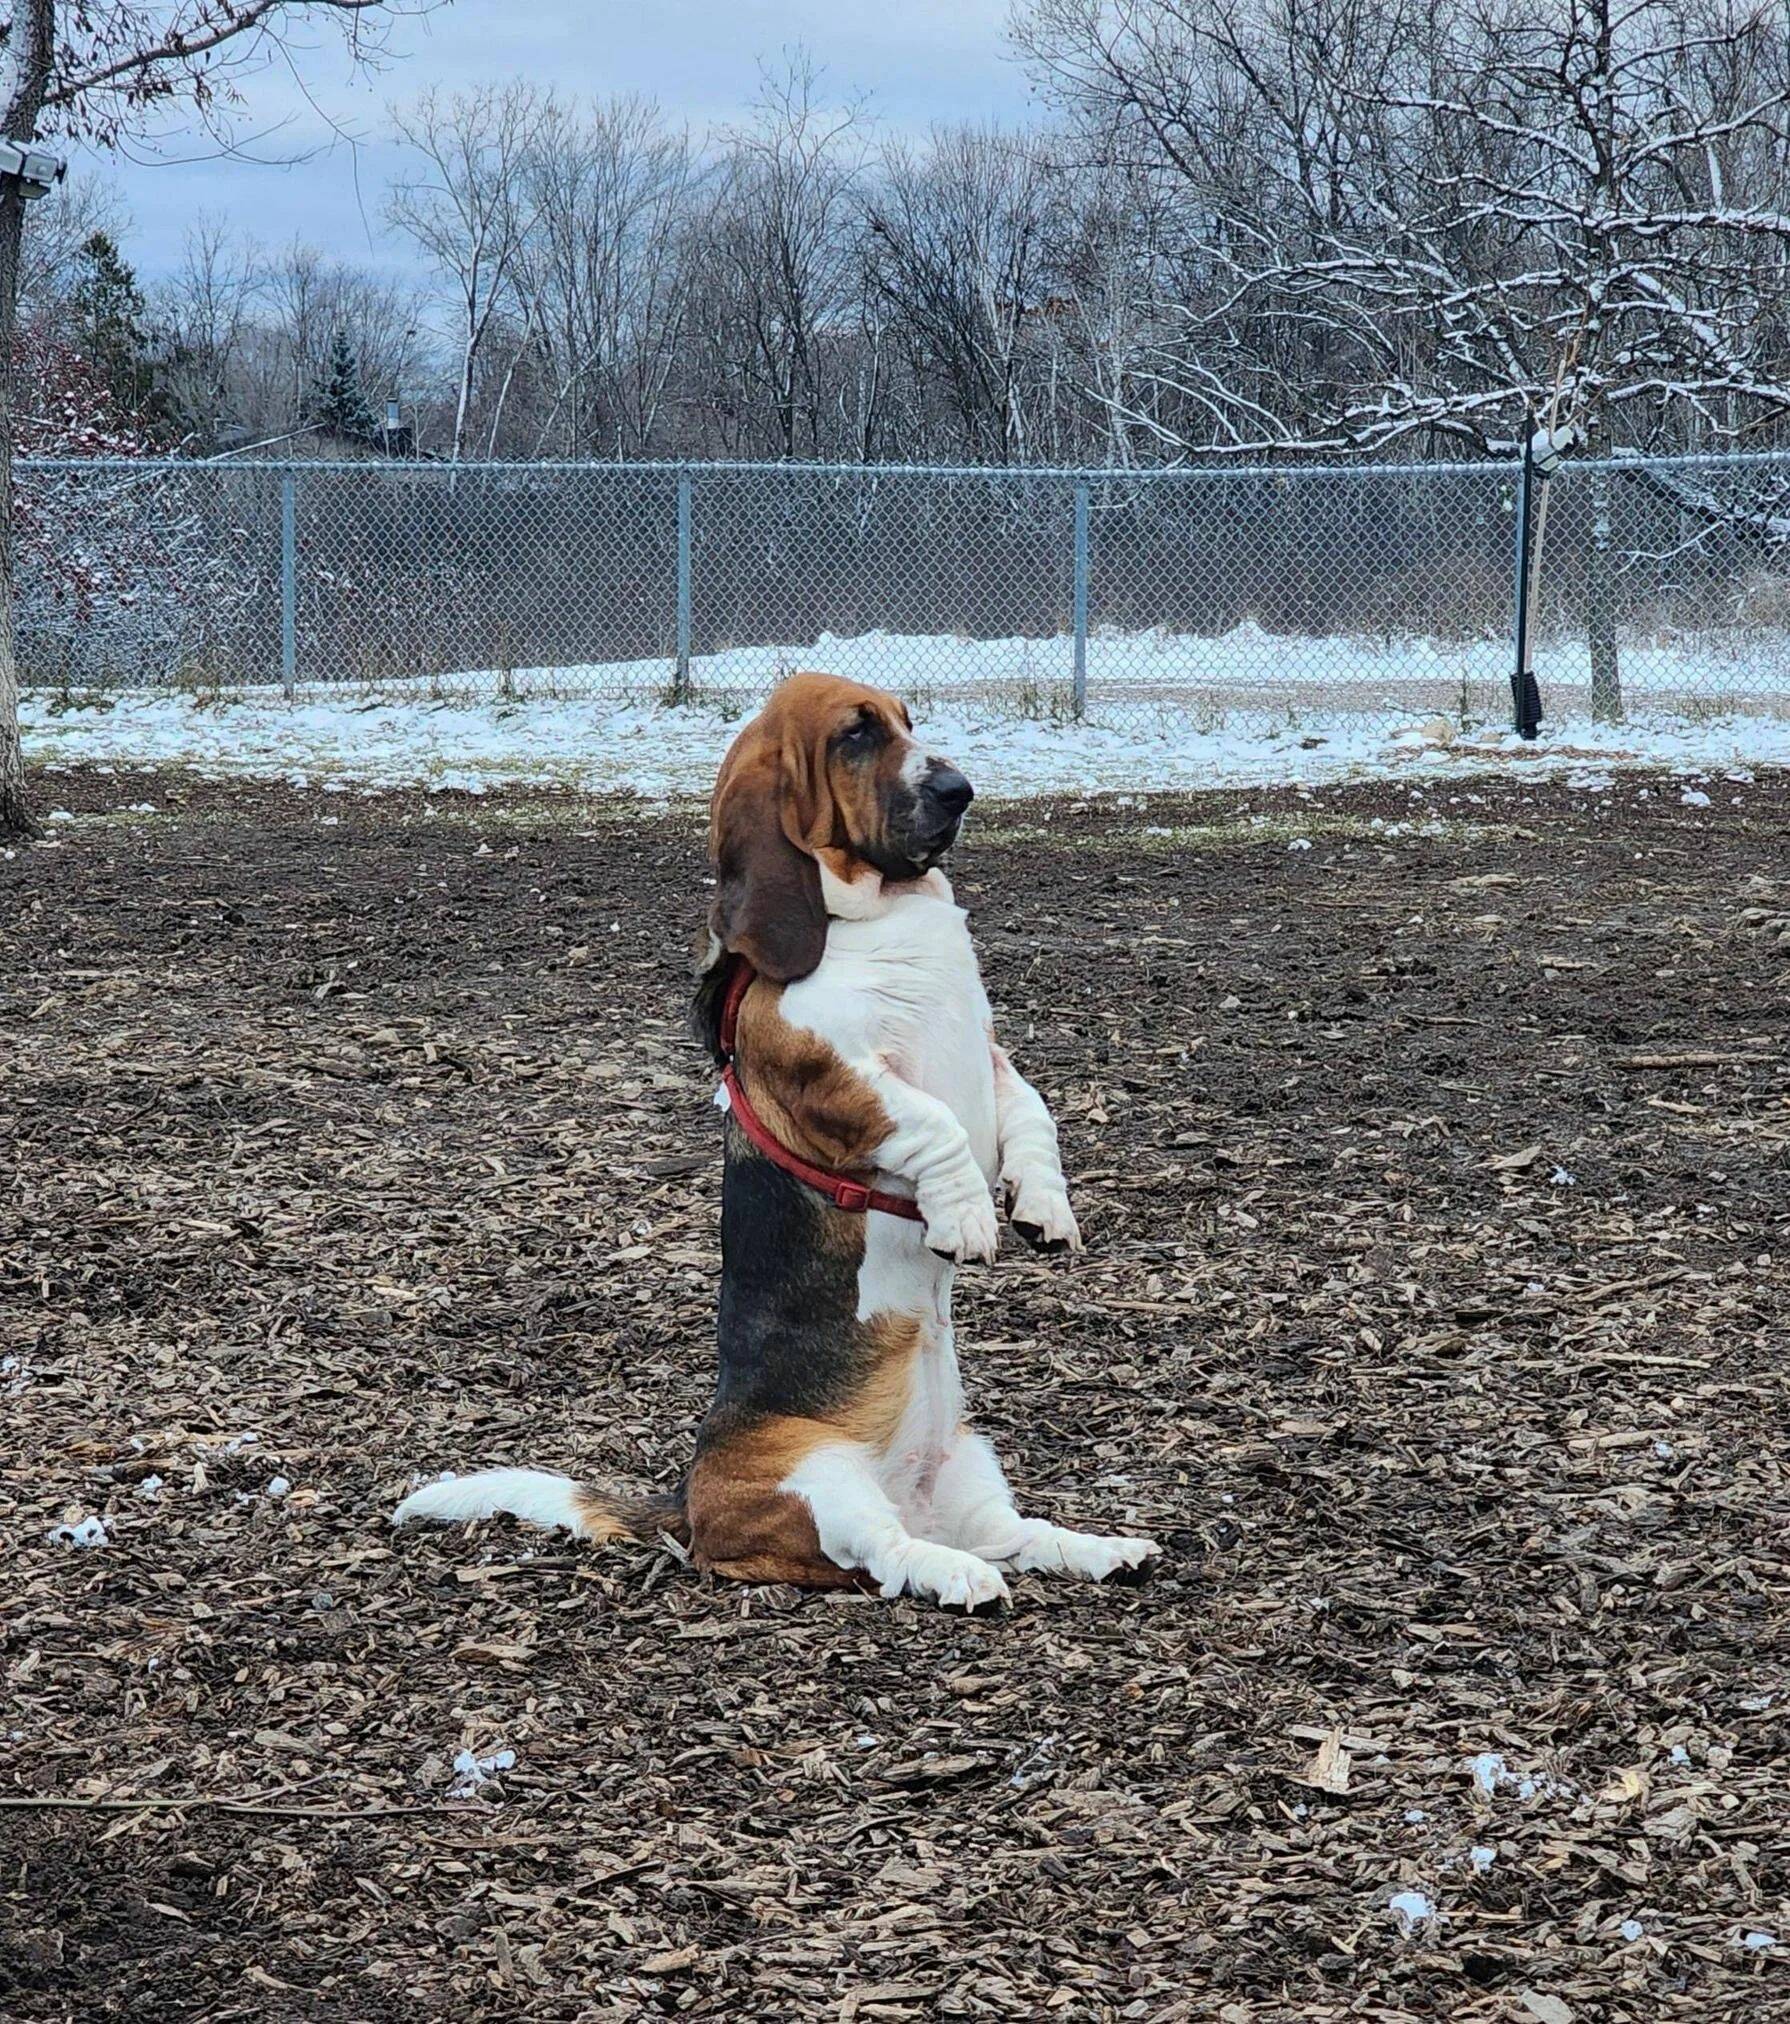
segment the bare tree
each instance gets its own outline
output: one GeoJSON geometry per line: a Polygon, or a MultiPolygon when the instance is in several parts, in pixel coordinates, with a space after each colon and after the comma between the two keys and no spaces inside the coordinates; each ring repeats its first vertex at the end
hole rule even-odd
{"type": "Polygon", "coordinates": [[[151,311],[161,394],[191,449],[210,455],[270,444],[303,427],[333,342],[340,332],[356,360],[363,389],[376,404],[417,387],[426,370],[417,296],[407,283],[327,258],[299,242],[271,256],[239,240],[220,222],[209,219],[188,232],[183,265],[156,290],[151,311]]]}
{"type": "Polygon", "coordinates": [[[1790,414],[1790,390],[1780,369],[1790,213],[1790,46],[1779,10],[1721,0],[1474,0],[1156,0],[1120,7],[1097,0],[1034,0],[1019,31],[1035,66],[1085,132],[1164,191],[1177,221],[1180,303],[1152,371],[1186,419],[1184,447],[1256,455],[1276,449],[1373,454],[1411,440],[1450,439],[1507,454],[1564,375],[1570,419],[1612,441],[1720,441],[1790,414]]]}
{"type": "MultiPolygon", "coordinates": [[[[228,124],[241,77],[259,64],[293,58],[292,32],[307,23],[334,23],[358,60],[378,56],[380,34],[408,0],[159,0],[89,0],[59,9],[57,0],[16,0],[5,38],[7,81],[0,89],[0,133],[14,141],[32,141],[48,133],[75,132],[102,146],[118,144],[151,115],[164,126],[171,108],[184,106],[197,122],[215,132],[228,124]]],[[[18,735],[18,687],[12,555],[12,370],[21,279],[25,194],[19,178],[0,175],[0,835],[31,829],[18,735]]]]}
{"type": "MultiPolygon", "coordinates": [[[[1782,8],[1717,0],[1181,0],[1033,0],[1019,34],[1040,74],[1082,127],[1169,197],[1188,279],[1151,355],[1100,396],[1137,421],[1144,387],[1166,441],[1182,452],[1372,454],[1448,442],[1510,456],[1544,410],[1594,451],[1725,442],[1790,423],[1784,337],[1790,300],[1790,46],[1782,8]]],[[[1595,713],[1619,713],[1609,477],[1596,467],[1585,559],[1595,713]]]]}
{"type": "Polygon", "coordinates": [[[666,129],[655,105],[633,97],[582,109],[554,101],[545,106],[527,166],[531,228],[523,250],[521,286],[542,382],[533,438],[537,449],[553,444],[564,454],[641,455],[651,443],[675,365],[689,283],[682,243],[698,179],[687,135],[666,129]]]}
{"type": "Polygon", "coordinates": [[[67,300],[85,246],[99,232],[121,242],[128,225],[125,210],[113,190],[90,182],[64,179],[48,197],[32,205],[20,252],[19,317],[59,314],[67,300]]]}
{"type": "MultiPolygon", "coordinates": [[[[19,680],[16,650],[13,545],[12,441],[13,437],[12,364],[16,341],[24,199],[22,180],[15,176],[0,177],[0,836],[36,831],[27,807],[18,725],[19,680]]],[[[53,69],[55,27],[52,0],[22,0],[10,25],[7,48],[11,74],[0,119],[0,134],[15,140],[35,139],[53,69]]]]}
{"type": "Polygon", "coordinates": [[[529,85],[514,83],[443,97],[431,91],[393,118],[399,137],[422,158],[423,173],[394,187],[388,206],[390,221],[427,253],[454,290],[457,321],[458,380],[451,448],[453,461],[461,461],[467,440],[473,389],[482,350],[502,313],[514,304],[532,220],[527,172],[544,110],[541,95],[529,85]]]}
{"type": "Polygon", "coordinates": [[[766,75],[754,124],[728,134],[713,202],[700,225],[699,299],[709,351],[710,397],[739,449],[754,448],[782,458],[820,454],[831,427],[843,341],[852,326],[853,295],[862,273],[856,242],[862,225],[857,189],[864,165],[861,115],[851,107],[831,109],[819,98],[820,75],[798,52],[781,75],[766,75]]]}
{"type": "Polygon", "coordinates": [[[185,440],[207,452],[217,449],[229,430],[236,406],[233,382],[249,343],[250,322],[264,279],[257,261],[238,245],[221,219],[201,218],[186,231],[182,266],[156,292],[153,309],[159,329],[164,387],[168,405],[185,440]]]}
{"type": "Polygon", "coordinates": [[[958,455],[993,462],[1024,460],[1030,452],[1033,417],[1028,413],[1027,361],[1044,350],[1037,340],[1053,310],[1044,274],[1054,181],[1049,155],[1038,138],[960,128],[936,131],[924,152],[897,147],[884,158],[885,193],[870,211],[871,277],[895,309],[917,381],[939,380],[956,425],[958,455]]]}

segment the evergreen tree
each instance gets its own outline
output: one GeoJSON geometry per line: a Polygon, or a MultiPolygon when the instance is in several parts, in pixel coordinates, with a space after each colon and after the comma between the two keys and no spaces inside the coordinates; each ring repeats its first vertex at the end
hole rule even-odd
{"type": "Polygon", "coordinates": [[[336,328],[326,363],[312,396],[309,420],[346,438],[359,441],[375,441],[380,427],[361,385],[358,358],[343,327],[336,328]]]}
{"type": "Polygon", "coordinates": [[[144,301],[133,271],[108,233],[96,230],[83,244],[71,301],[78,341],[104,382],[116,407],[127,414],[151,417],[158,405],[155,363],[142,324],[144,301]]]}

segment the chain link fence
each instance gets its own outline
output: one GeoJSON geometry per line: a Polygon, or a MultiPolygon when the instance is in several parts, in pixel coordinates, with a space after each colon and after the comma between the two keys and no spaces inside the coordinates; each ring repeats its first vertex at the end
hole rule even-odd
{"type": "MultiPolygon", "coordinates": [[[[33,460],[18,465],[21,658],[28,684],[70,688],[412,687],[425,694],[688,700],[744,709],[793,667],[824,667],[900,690],[919,706],[1050,721],[1080,717],[1126,727],[1288,729],[1358,716],[1502,723],[1511,709],[1517,469],[1491,463],[1156,472],[719,465],[474,465],[33,460]]],[[[1616,714],[1790,714],[1790,456],[1569,463],[1549,487],[1534,582],[1534,662],[1549,720],[1616,714]]]]}

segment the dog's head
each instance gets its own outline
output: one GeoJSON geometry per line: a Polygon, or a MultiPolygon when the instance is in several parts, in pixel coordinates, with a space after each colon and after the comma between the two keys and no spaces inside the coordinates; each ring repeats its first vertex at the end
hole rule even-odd
{"type": "Polygon", "coordinates": [[[813,971],[824,951],[827,917],[820,867],[848,886],[873,873],[888,881],[912,881],[931,869],[954,843],[973,790],[961,772],[917,744],[905,705],[883,691],[825,674],[803,673],[787,679],[734,741],[721,766],[711,807],[710,846],[717,874],[709,968],[719,964],[724,953],[742,954],[763,977],[788,983],[813,971]]]}

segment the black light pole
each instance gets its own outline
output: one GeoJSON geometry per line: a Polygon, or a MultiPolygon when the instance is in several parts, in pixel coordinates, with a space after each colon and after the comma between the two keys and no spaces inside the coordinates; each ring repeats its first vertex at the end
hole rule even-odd
{"type": "Polygon", "coordinates": [[[1530,608],[1533,482],[1535,470],[1534,431],[1526,427],[1518,485],[1517,510],[1515,617],[1515,665],[1512,676],[1514,727],[1524,740],[1535,740],[1543,714],[1538,685],[1530,664],[1530,608]]]}

